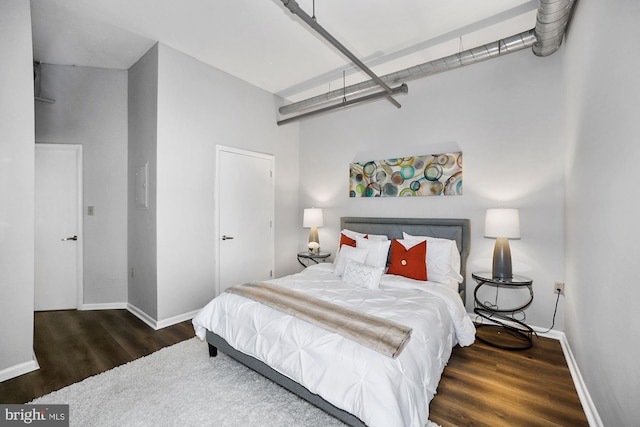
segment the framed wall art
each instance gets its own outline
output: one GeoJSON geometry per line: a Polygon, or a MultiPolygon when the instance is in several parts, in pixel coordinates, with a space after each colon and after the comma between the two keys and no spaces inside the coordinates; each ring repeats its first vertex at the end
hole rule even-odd
{"type": "Polygon", "coordinates": [[[349,197],[382,197],[453,196],[463,194],[462,168],[462,152],[452,152],[372,161],[360,163],[350,163],[350,176],[349,197]]]}

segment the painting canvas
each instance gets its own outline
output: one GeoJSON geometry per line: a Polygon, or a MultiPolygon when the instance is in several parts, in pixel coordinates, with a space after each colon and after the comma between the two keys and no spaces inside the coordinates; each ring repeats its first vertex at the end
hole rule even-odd
{"type": "Polygon", "coordinates": [[[389,197],[412,196],[435,196],[442,195],[447,196],[462,195],[462,152],[451,152],[389,159],[350,164],[350,180],[349,197],[389,197]]]}

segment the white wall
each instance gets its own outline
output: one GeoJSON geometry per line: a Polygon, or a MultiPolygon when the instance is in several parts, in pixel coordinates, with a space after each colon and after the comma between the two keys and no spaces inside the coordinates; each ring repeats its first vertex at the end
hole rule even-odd
{"type": "Polygon", "coordinates": [[[54,104],[36,102],[36,141],[44,143],[79,144],[83,146],[83,175],[84,269],[84,304],[127,302],[127,245],[127,71],[73,66],[62,66],[42,64],[41,95],[56,100],[54,104]],[[87,206],[94,206],[94,216],[87,216],[87,206]]]}
{"type": "Polygon", "coordinates": [[[129,69],[128,90],[129,135],[128,148],[129,157],[128,168],[128,219],[128,259],[129,273],[128,292],[128,303],[153,319],[157,319],[157,202],[156,194],[157,180],[157,155],[156,151],[157,129],[158,65],[158,48],[156,44],[129,69]],[[136,174],[146,164],[148,164],[148,203],[147,208],[137,207],[135,202],[136,188],[136,174]]]}
{"type": "Polygon", "coordinates": [[[275,155],[276,203],[275,245],[276,249],[276,275],[287,274],[295,270],[298,226],[296,220],[298,201],[298,152],[297,127],[281,128],[277,126],[274,110],[274,96],[166,46],[159,44],[158,147],[158,318],[163,319],[197,309],[214,296],[217,265],[214,213],[216,206],[214,187],[215,173],[215,145],[219,144],[275,155]]]}
{"type": "Polygon", "coordinates": [[[565,45],[565,80],[567,91],[566,139],[567,143],[566,168],[567,279],[566,292],[567,298],[566,335],[604,426],[636,426],[640,417],[640,377],[638,367],[640,351],[640,328],[637,321],[637,303],[640,298],[638,263],[640,259],[640,200],[637,195],[640,179],[638,171],[640,123],[640,85],[637,78],[640,61],[638,53],[640,3],[630,0],[612,2],[579,2],[565,45]]]}
{"type": "MultiPolygon", "coordinates": [[[[540,59],[527,50],[486,62],[409,83],[409,95],[397,97],[403,108],[399,110],[384,100],[306,120],[300,126],[301,207],[325,207],[325,227],[320,230],[321,247],[335,254],[338,241],[340,216],[427,217],[471,218],[471,252],[467,267],[468,290],[472,291],[475,285],[470,276],[473,271],[490,268],[494,240],[483,238],[485,208],[504,207],[520,208],[522,240],[511,241],[514,271],[534,279],[535,300],[526,312],[528,323],[542,327],[550,327],[556,297],[553,293],[553,282],[564,279],[563,200],[562,81],[559,55],[540,59]],[[462,150],[464,158],[464,196],[358,199],[348,197],[349,162],[436,153],[448,149],[462,150]]],[[[561,299],[555,329],[563,329],[563,303],[561,299]]],[[[516,293],[503,292],[504,303],[522,298],[516,293]]],[[[306,230],[300,229],[299,248],[305,247],[306,230]]],[[[469,312],[474,308],[470,291],[466,303],[469,312]]]]}
{"type": "Polygon", "coordinates": [[[35,149],[33,98],[31,19],[29,2],[18,0],[5,0],[0,3],[0,57],[2,61],[0,68],[0,174],[0,326],[0,381],[29,371],[36,367],[32,360],[33,332],[34,258],[34,169],[35,149]]]}
{"type": "Polygon", "coordinates": [[[159,43],[130,70],[130,201],[133,205],[134,163],[148,159],[150,163],[150,208],[148,212],[131,210],[130,214],[140,217],[140,222],[131,220],[129,252],[134,269],[144,268],[144,279],[130,279],[130,302],[159,323],[178,318],[199,309],[214,296],[217,275],[214,213],[215,205],[215,148],[217,144],[261,152],[275,155],[276,203],[275,241],[277,247],[275,272],[278,276],[296,271],[298,184],[298,126],[278,128],[274,111],[274,96],[159,43]]]}
{"type": "Polygon", "coordinates": [[[158,300],[158,319],[160,320],[195,310],[214,297],[214,288],[216,276],[214,226],[215,135],[218,131],[207,126],[215,117],[224,114],[209,103],[207,99],[215,99],[211,92],[219,85],[216,72],[210,67],[163,45],[159,45],[158,86],[157,190],[158,300]]]}

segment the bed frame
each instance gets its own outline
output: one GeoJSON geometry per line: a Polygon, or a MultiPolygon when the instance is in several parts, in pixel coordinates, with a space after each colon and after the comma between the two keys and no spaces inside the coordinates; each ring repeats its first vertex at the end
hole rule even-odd
{"type": "MultiPolygon", "coordinates": [[[[389,239],[395,238],[401,240],[403,231],[413,235],[438,237],[456,240],[461,256],[461,274],[464,279],[459,288],[459,293],[464,303],[466,295],[466,263],[470,249],[470,227],[468,219],[395,218],[341,217],[341,229],[347,229],[364,233],[388,235],[389,239]]],[[[350,426],[357,427],[367,426],[361,420],[352,414],[337,407],[307,389],[303,386],[278,372],[259,360],[235,349],[221,337],[207,330],[207,341],[209,345],[209,353],[211,357],[216,357],[218,349],[224,353],[328,413],[350,426]]]]}

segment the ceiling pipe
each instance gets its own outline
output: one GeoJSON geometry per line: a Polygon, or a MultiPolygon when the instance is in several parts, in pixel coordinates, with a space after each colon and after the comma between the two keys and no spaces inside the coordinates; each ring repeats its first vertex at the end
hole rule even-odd
{"type": "Polygon", "coordinates": [[[559,49],[563,39],[573,8],[575,4],[575,0],[539,0],[536,20],[535,33],[537,40],[532,49],[534,54],[542,57],[550,55],[559,49]]]}
{"type": "MultiPolygon", "coordinates": [[[[295,116],[285,119],[276,122],[278,126],[291,122],[296,121],[311,116],[327,112],[333,110],[350,106],[355,104],[374,100],[382,97],[386,97],[390,95],[387,91],[381,91],[379,92],[364,96],[351,100],[345,100],[341,103],[332,105],[295,116]]],[[[404,94],[408,93],[408,87],[405,83],[395,88],[391,89],[391,94],[404,94]]]]}
{"type": "MultiPolygon", "coordinates": [[[[438,73],[469,65],[515,52],[531,47],[536,56],[546,56],[556,51],[561,43],[574,5],[576,0],[539,0],[538,10],[535,28],[492,43],[402,70],[379,77],[384,83],[391,84],[425,77],[438,73]]],[[[297,102],[280,107],[279,112],[284,115],[300,111],[345,95],[369,89],[377,84],[372,81],[365,81],[297,102]]]]}
{"type": "MultiPolygon", "coordinates": [[[[385,75],[380,78],[388,84],[408,81],[421,78],[473,64],[521,50],[532,47],[536,40],[533,29],[495,42],[458,53],[385,75]]],[[[375,86],[375,82],[369,80],[339,89],[301,101],[286,105],[279,108],[279,112],[284,115],[293,113],[336,98],[341,96],[369,89],[375,86]]]]}
{"type": "Polygon", "coordinates": [[[321,26],[317,23],[315,19],[310,16],[300,8],[298,3],[294,0],[282,0],[283,4],[294,14],[301,18],[305,23],[315,31],[336,48],[364,72],[371,77],[373,81],[387,92],[387,99],[398,108],[402,107],[391,95],[393,90],[384,82],[360,60],[343,45],[321,26]]]}

